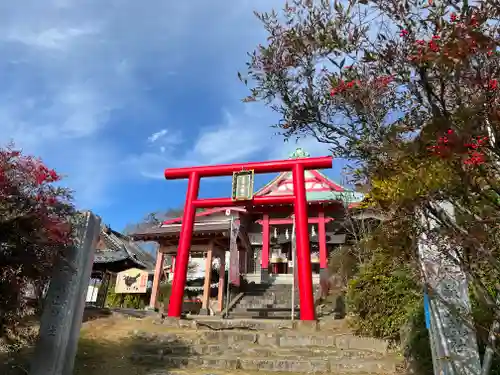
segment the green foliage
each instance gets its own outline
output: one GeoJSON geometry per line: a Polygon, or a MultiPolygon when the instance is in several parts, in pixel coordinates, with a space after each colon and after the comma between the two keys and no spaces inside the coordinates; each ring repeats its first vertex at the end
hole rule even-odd
{"type": "Polygon", "coordinates": [[[110,288],[106,298],[106,306],[112,308],[116,308],[120,307],[123,308],[140,309],[144,309],[148,305],[150,297],[150,293],[142,294],[119,294],[114,292],[114,284],[110,288]]]}
{"type": "Polygon", "coordinates": [[[399,341],[399,333],[402,326],[406,324],[415,313],[421,304],[422,296],[421,287],[409,276],[412,272],[404,265],[396,265],[382,256],[378,254],[367,264],[362,266],[357,276],[348,284],[347,301],[349,312],[353,314],[353,326],[358,333],[375,337],[399,341]]]}

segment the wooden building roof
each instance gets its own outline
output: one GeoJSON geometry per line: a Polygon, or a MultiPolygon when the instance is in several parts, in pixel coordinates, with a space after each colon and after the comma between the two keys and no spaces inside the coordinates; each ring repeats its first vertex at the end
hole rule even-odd
{"type": "Polygon", "coordinates": [[[99,240],[97,244],[94,259],[94,269],[114,269],[121,268],[125,269],[135,267],[149,271],[154,269],[155,260],[154,257],[134,243],[131,238],[111,229],[102,224],[99,240]]]}
{"type": "MultiPolygon", "coordinates": [[[[168,239],[174,237],[178,237],[181,227],[181,223],[173,223],[164,225],[151,227],[134,233],[131,235],[135,240],[148,241],[153,241],[161,239],[168,239]]],[[[196,237],[209,236],[213,234],[228,234],[230,230],[230,221],[216,221],[212,222],[196,222],[193,229],[193,236],[196,237]]]]}

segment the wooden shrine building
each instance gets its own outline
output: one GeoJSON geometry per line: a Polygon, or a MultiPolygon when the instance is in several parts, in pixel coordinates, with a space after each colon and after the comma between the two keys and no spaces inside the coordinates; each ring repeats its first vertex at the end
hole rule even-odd
{"type": "MultiPolygon", "coordinates": [[[[293,282],[292,236],[294,219],[291,204],[278,207],[266,207],[249,210],[241,207],[223,207],[205,210],[196,214],[190,253],[193,259],[199,258],[205,270],[205,285],[202,303],[204,308],[208,308],[210,273],[214,258],[220,258],[219,303],[218,312],[223,310],[224,268],[229,262],[229,241],[232,221],[237,219],[240,223],[237,239],[239,258],[239,274],[250,283],[274,283],[289,284],[293,282]]],[[[331,180],[324,174],[316,170],[305,171],[305,184],[308,207],[308,216],[309,238],[311,246],[311,262],[313,266],[313,283],[318,284],[322,273],[326,275],[329,253],[339,246],[349,241],[349,235],[344,228],[344,219],[347,211],[355,208],[364,198],[363,194],[350,190],[331,180]]],[[[136,240],[158,242],[159,248],[150,306],[155,307],[165,256],[171,257],[174,273],[176,255],[182,218],[164,221],[161,225],[131,235],[136,240]]],[[[260,197],[293,194],[292,172],[283,172],[257,191],[253,196],[260,197]]],[[[290,155],[290,159],[305,158],[309,157],[308,153],[300,148],[290,155]]]]}

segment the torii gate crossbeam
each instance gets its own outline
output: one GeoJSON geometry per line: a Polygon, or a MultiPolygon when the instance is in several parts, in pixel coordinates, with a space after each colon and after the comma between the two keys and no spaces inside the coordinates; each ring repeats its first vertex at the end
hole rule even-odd
{"type": "Polygon", "coordinates": [[[184,292],[187,276],[190,249],[196,210],[198,208],[207,208],[231,206],[253,206],[293,204],[296,223],[297,261],[300,302],[300,320],[315,320],[315,314],[308,228],[307,204],[304,174],[305,170],[331,168],[333,159],[330,155],[325,157],[291,159],[262,162],[179,168],[165,169],[165,179],[183,179],[188,178],[188,185],[176,261],[176,265],[168,311],[168,317],[181,317],[184,292]],[[294,195],[256,197],[248,201],[234,201],[230,198],[198,199],[200,178],[207,177],[229,176],[242,170],[253,170],[255,174],[264,173],[275,173],[291,171],[293,176],[294,195]]]}

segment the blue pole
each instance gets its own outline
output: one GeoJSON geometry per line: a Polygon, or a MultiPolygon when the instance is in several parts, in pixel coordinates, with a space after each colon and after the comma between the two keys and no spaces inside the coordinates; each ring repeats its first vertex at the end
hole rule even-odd
{"type": "Polygon", "coordinates": [[[429,299],[428,295],[426,291],[424,291],[424,305],[425,321],[426,327],[429,331],[430,330],[431,324],[430,312],[429,299]]]}

